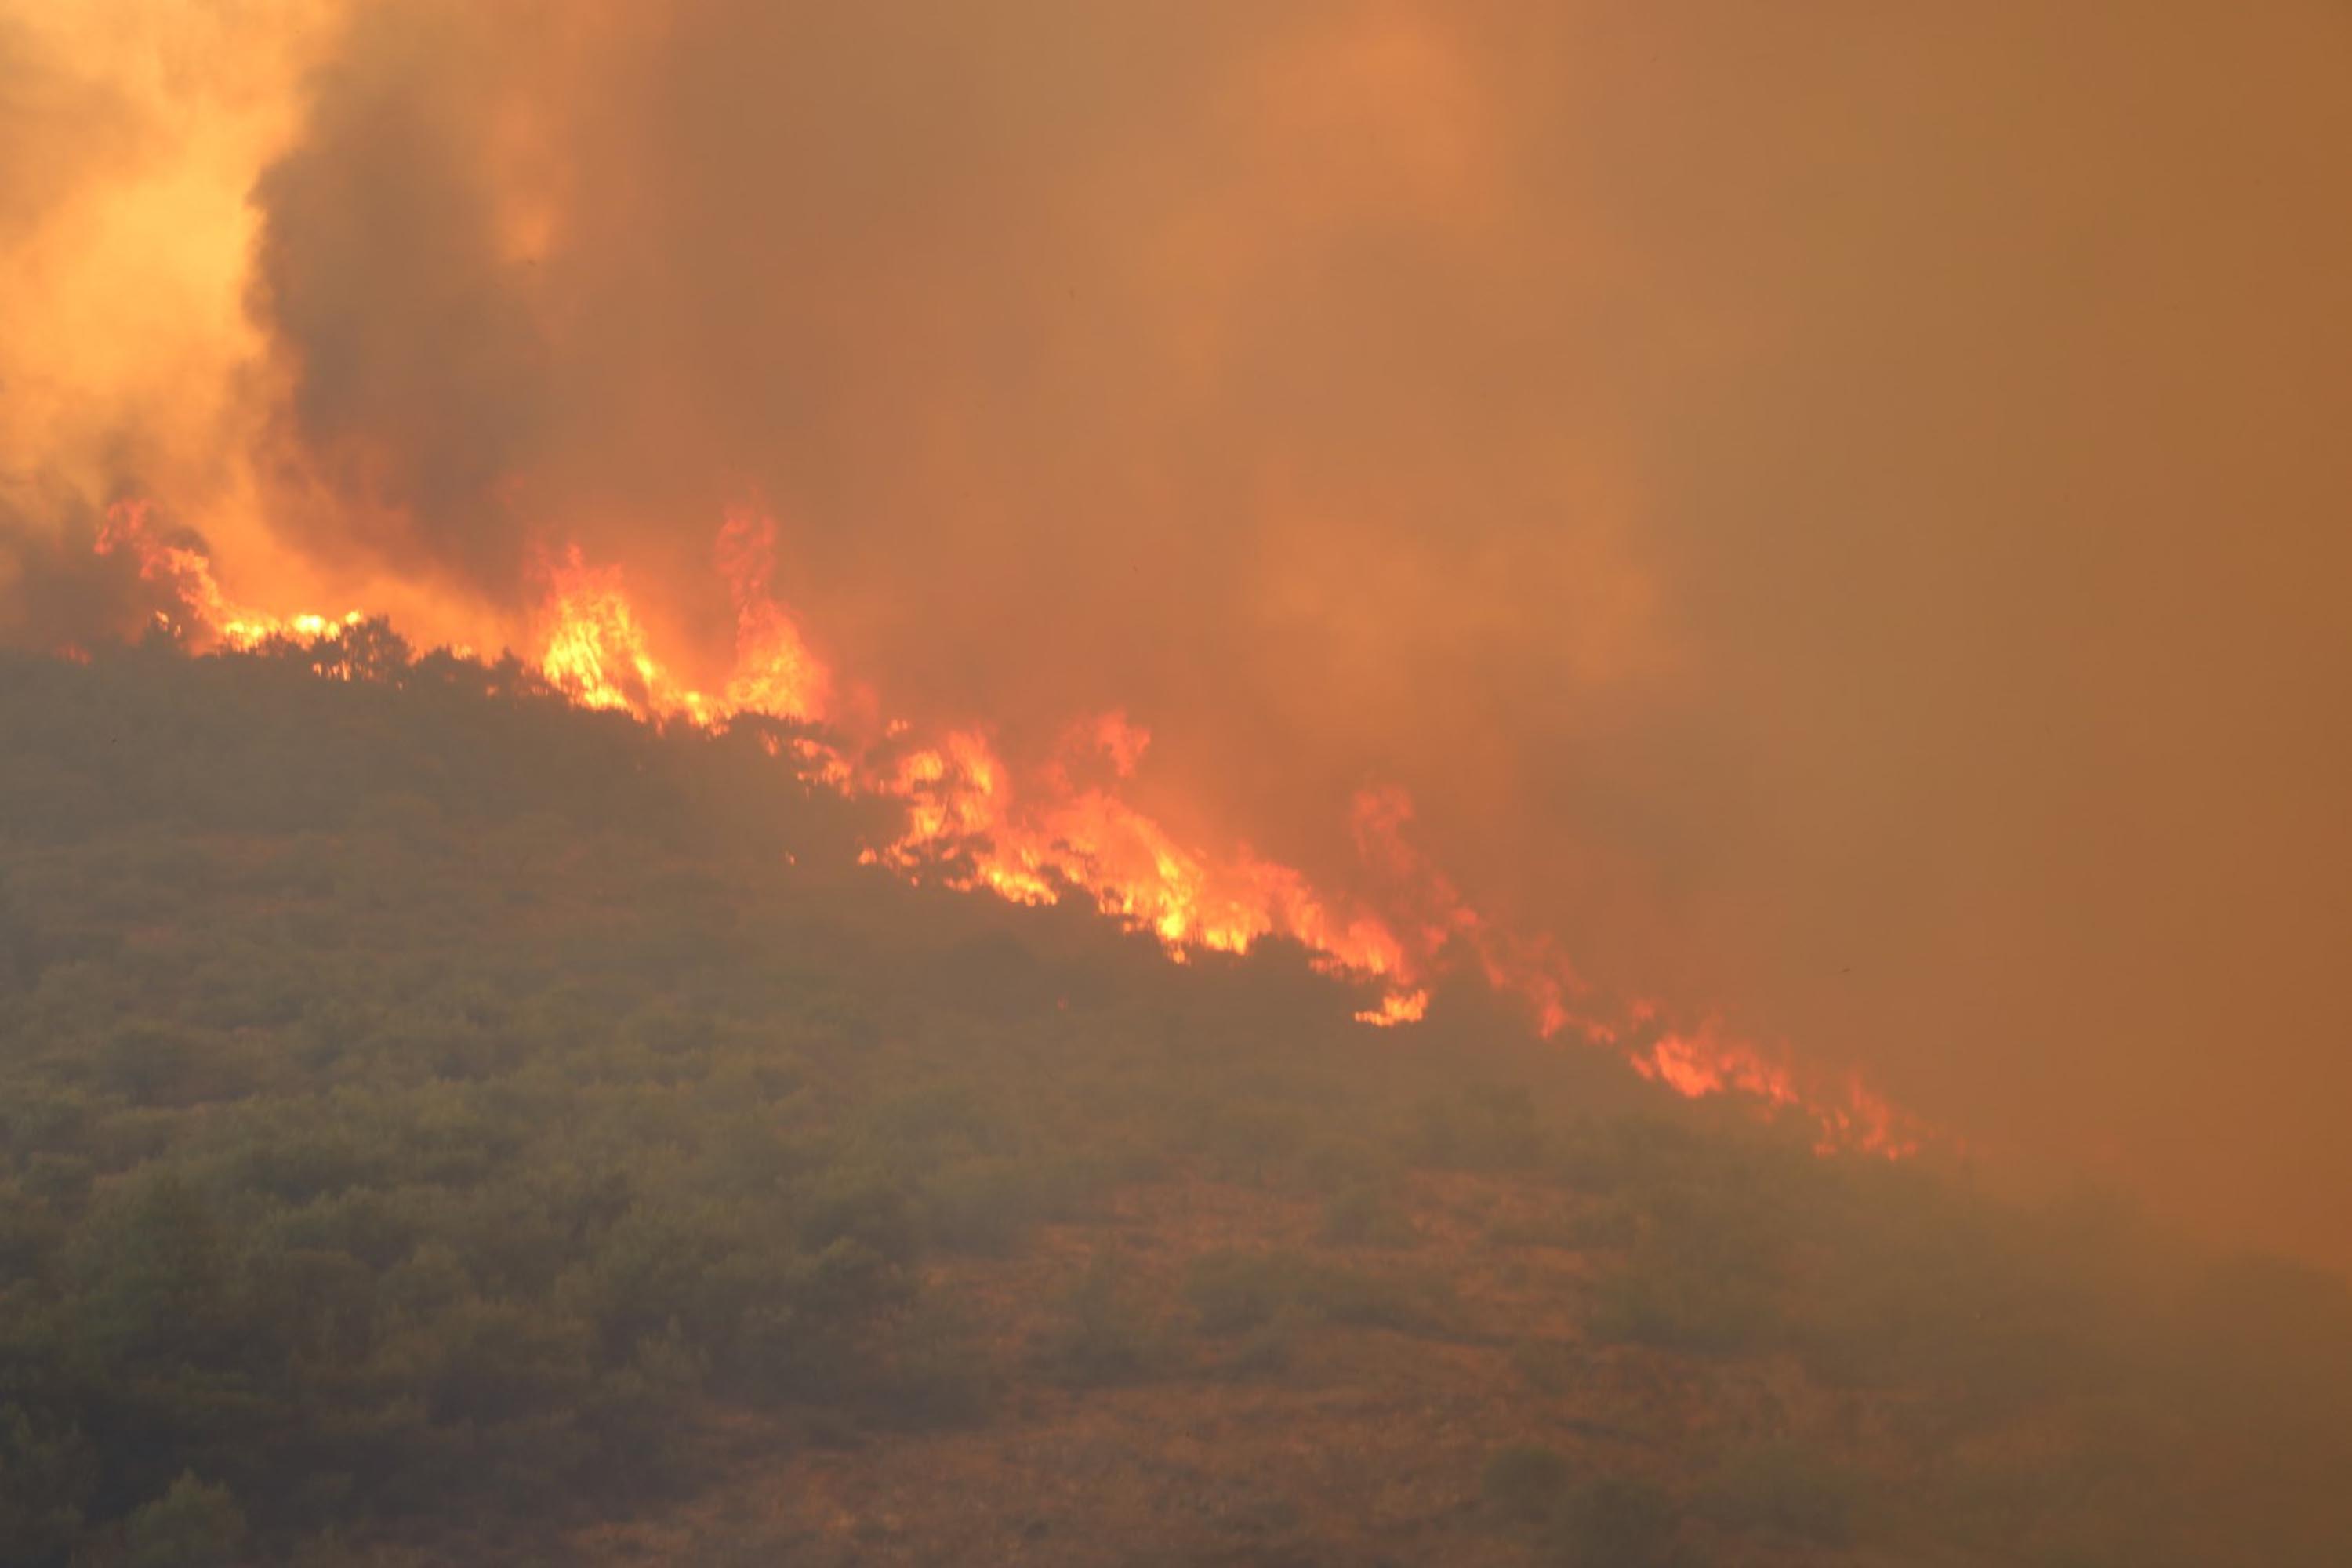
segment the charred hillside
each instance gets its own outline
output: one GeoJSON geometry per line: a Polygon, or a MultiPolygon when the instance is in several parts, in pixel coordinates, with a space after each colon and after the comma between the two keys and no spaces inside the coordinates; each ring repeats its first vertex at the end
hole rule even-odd
{"type": "Polygon", "coordinates": [[[790,725],[659,729],[574,708],[520,668],[424,657],[369,630],[331,646],[194,659],[163,644],[65,659],[0,658],[0,1563],[1023,1563],[2336,1565],[2352,1542],[2352,1292],[2286,1263],[2209,1258],[2104,1202],[2024,1207],[1986,1195],[1956,1166],[1814,1154],[1814,1129],[1675,1100],[1607,1057],[1541,1046],[1499,1005],[1440,990],[1422,1023],[1365,1028],[1360,991],[1282,943],[1174,964],[1157,942],[1079,907],[1017,908],[860,862],[887,807],[809,787],[788,763],[790,725]]]}

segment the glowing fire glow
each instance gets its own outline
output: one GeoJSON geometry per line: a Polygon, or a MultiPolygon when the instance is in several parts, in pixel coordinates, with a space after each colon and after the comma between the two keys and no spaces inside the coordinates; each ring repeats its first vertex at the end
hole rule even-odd
{"type": "MultiPolygon", "coordinates": [[[[1549,940],[1502,930],[1486,919],[1411,841],[1412,801],[1399,789],[1364,791],[1351,807],[1358,854],[1379,891],[1379,908],[1318,891],[1300,870],[1240,848],[1219,855],[1187,845],[1119,793],[1147,755],[1151,734],[1122,712],[1106,712],[1072,728],[1056,756],[1025,770],[1010,767],[982,727],[955,729],[923,741],[905,721],[875,721],[871,735],[761,735],[761,744],[809,782],[901,805],[904,830],[861,856],[867,863],[1036,906],[1077,895],[1132,928],[1152,933],[1180,963],[1201,951],[1241,954],[1269,937],[1297,942],[1324,972],[1364,984],[1377,998],[1354,1016],[1370,1026],[1397,1027],[1425,1019],[1435,979],[1465,969],[1521,1003],[1543,1037],[1574,1035],[1622,1055],[1641,1076],[1691,1099],[1736,1094],[1767,1112],[1789,1110],[1810,1119],[1822,1152],[1853,1148],[1901,1158],[1922,1146],[1921,1129],[1851,1078],[1827,1081],[1708,1021],[1689,1029],[1669,1027],[1656,1006],[1636,1000],[1613,1019],[1594,1014],[1591,989],[1549,940]]],[[[535,665],[551,687],[582,707],[717,729],[743,715],[815,724],[834,716],[835,679],[773,592],[773,523],[740,510],[727,517],[714,552],[735,605],[735,663],[715,695],[688,685],[656,654],[618,567],[590,563],[576,545],[547,558],[535,665]]],[[[317,644],[342,637],[361,616],[271,616],[237,604],[220,588],[206,552],[158,528],[144,502],[116,506],[97,542],[102,553],[127,553],[179,606],[159,619],[192,645],[245,650],[278,638],[317,644]]]]}
{"type": "Polygon", "coordinates": [[[278,616],[236,604],[219,587],[207,554],[192,543],[175,542],[155,523],[150,503],[132,500],[110,506],[94,545],[100,555],[125,554],[137,563],[142,579],[168,590],[182,607],[184,622],[177,622],[165,612],[157,612],[157,623],[166,631],[193,633],[236,649],[249,649],[277,637],[317,642],[360,624],[363,617],[355,610],[337,618],[310,612],[278,616]]]}

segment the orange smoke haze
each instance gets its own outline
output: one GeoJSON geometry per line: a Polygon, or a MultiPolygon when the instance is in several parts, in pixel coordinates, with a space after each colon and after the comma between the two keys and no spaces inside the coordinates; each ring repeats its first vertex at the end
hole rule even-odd
{"type": "Polygon", "coordinates": [[[1404,1019],[1442,953],[1679,1089],[1802,1099],[1861,1142],[1884,1138],[1847,1075],[2018,1163],[2120,1180],[2210,1228],[2352,1263],[2352,1155],[2334,1123],[2352,1088],[2341,954],[2352,950],[2352,634],[2336,599],[2352,574],[2352,16],[2332,3],[1746,7],[1494,0],[841,6],[732,0],[0,1],[0,242],[14,286],[0,349],[0,636],[54,648],[191,614],[227,640],[272,616],[381,612],[417,640],[522,650],[584,700],[708,723],[743,710],[824,721],[844,785],[904,797],[914,841],[988,839],[968,874],[1012,898],[1070,883],[1171,939],[1223,947],[1282,933],[1391,981],[1367,1009],[1404,1019]],[[191,561],[216,574],[217,605],[192,608],[191,561]]]}

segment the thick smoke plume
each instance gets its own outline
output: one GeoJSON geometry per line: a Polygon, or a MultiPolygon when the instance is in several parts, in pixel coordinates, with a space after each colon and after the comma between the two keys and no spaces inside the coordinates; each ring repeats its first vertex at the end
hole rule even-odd
{"type": "Polygon", "coordinates": [[[16,286],[0,353],[0,611],[20,641],[137,623],[120,574],[51,591],[106,504],[139,494],[202,534],[241,594],[340,595],[437,637],[522,626],[555,549],[624,566],[666,638],[720,666],[736,615],[709,556],[721,516],[752,504],[779,521],[776,584],[823,653],[908,710],[992,718],[1016,747],[1118,707],[1158,737],[1139,782],[1165,817],[1339,876],[1359,866],[1347,803],[1368,784],[1409,791],[1423,847],[1487,909],[1556,937],[1599,984],[1709,1008],[1869,1070],[1896,1096],[1981,1142],[2127,1181],[2195,1219],[2345,1259],[2352,1029],[2338,971],[2352,944],[2352,640],[2339,599],[2352,571],[2351,16],[2336,4],[1696,7],[1496,0],[824,5],[752,0],[16,5],[0,11],[0,237],[16,286]]]}

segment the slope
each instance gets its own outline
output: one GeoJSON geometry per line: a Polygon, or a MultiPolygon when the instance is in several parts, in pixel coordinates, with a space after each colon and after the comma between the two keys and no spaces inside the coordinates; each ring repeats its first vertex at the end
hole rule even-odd
{"type": "Polygon", "coordinates": [[[1097,915],[965,897],[857,863],[876,809],[799,786],[750,723],[718,734],[576,710],[514,666],[487,668],[360,636],[323,656],[284,647],[195,660],[165,645],[0,664],[0,1563],[983,1562],[2333,1564],[2352,1535],[2337,1478],[2352,1455],[2352,1301],[2340,1280],[2263,1259],[2204,1258],[2105,1201],[2023,1207],[1987,1195],[1966,1170],[1813,1155],[1809,1131],[1675,1100],[1608,1060],[1540,1046],[1478,994],[1441,992],[1423,1024],[1375,1032],[1350,1021],[1363,998],[1282,944],[1183,963],[1097,915]]]}

